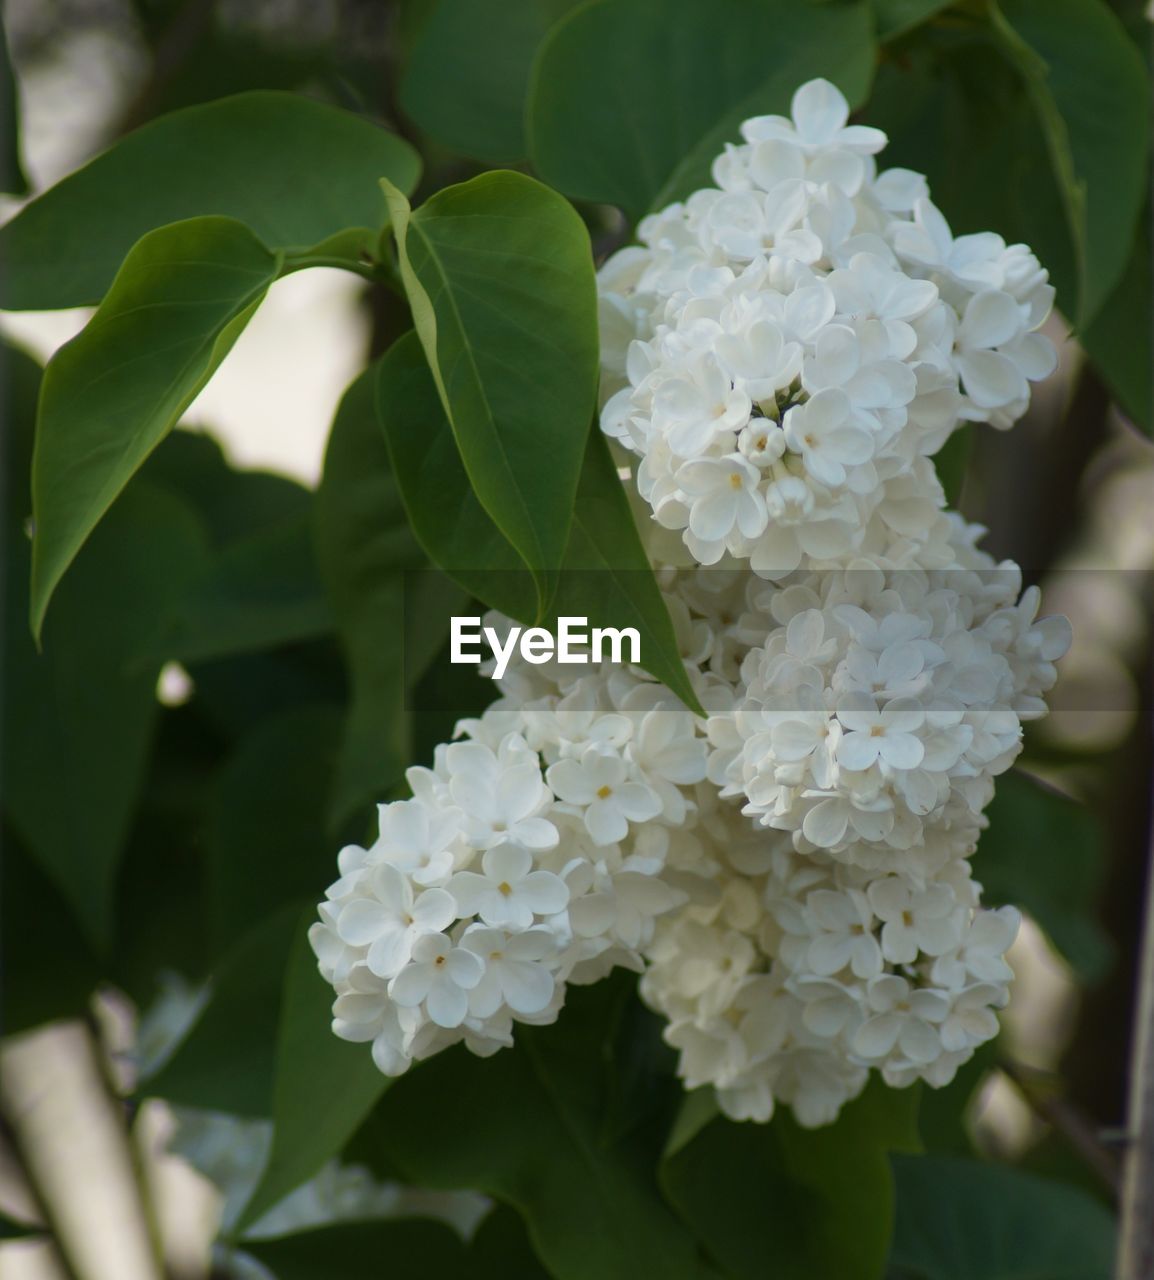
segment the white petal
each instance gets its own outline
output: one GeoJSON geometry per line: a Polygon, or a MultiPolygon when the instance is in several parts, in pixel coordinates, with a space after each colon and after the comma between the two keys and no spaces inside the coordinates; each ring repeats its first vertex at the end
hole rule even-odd
{"type": "Polygon", "coordinates": [[[791,114],[798,132],[808,144],[828,144],[837,132],[842,129],[848,118],[848,103],[840,91],[826,79],[818,78],[806,82],[794,93],[791,103],[791,114]]]}
{"type": "Polygon", "coordinates": [[[834,799],[827,799],[820,802],[807,813],[803,821],[803,833],[810,842],[822,848],[832,848],[843,839],[848,825],[848,811],[844,802],[834,799]]]}
{"type": "Polygon", "coordinates": [[[564,881],[557,875],[544,871],[534,871],[527,876],[517,885],[517,894],[536,914],[547,915],[554,914],[564,909],[569,899],[569,890],[564,881]]]}
{"type": "Polygon", "coordinates": [[[369,899],[357,899],[344,906],[337,921],[337,933],[342,941],[353,946],[368,945],[396,918],[376,901],[369,899]]]}
{"type": "Polygon", "coordinates": [[[862,771],[871,767],[877,759],[884,739],[866,732],[854,731],[843,736],[837,746],[836,753],[837,760],[843,767],[855,771],[862,771]]]}
{"type": "Polygon", "coordinates": [[[893,768],[902,769],[913,769],[920,765],[924,756],[924,747],[920,740],[912,734],[903,733],[893,734],[888,733],[878,740],[881,745],[880,754],[883,760],[893,768]]]}
{"type": "Polygon", "coordinates": [[[442,978],[432,984],[427,996],[426,1008],[431,1021],[443,1028],[452,1029],[461,1025],[468,1011],[468,998],[465,991],[449,979],[442,978]]]}
{"type": "Polygon", "coordinates": [[[554,987],[554,976],[539,963],[507,961],[501,964],[501,979],[506,1001],[513,1012],[525,1015],[532,1015],[540,1012],[547,1007],[553,997],[554,987]]]}
{"type": "Polygon", "coordinates": [[[616,805],[609,801],[597,799],[586,809],[584,816],[585,825],[590,835],[598,846],[606,846],[622,840],[628,832],[628,824],[625,817],[616,805]]]}
{"type": "Polygon", "coordinates": [[[973,296],[967,304],[959,332],[963,344],[970,347],[993,348],[1009,342],[1024,329],[1024,322],[1021,308],[1011,295],[999,290],[985,290],[973,296]]]}

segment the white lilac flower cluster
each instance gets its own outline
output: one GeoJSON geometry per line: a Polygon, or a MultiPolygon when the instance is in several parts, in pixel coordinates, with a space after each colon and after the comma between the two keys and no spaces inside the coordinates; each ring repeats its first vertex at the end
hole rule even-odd
{"type": "Polygon", "coordinates": [[[511,663],[497,702],[408,777],[413,798],[382,806],[376,843],[345,849],[311,937],[323,974],[335,986],[334,1031],[365,1043],[388,1075],[459,1040],[481,1055],[511,1044],[513,1024],[555,1020],[569,984],[595,981],[617,965],[641,972],[640,995],[664,1017],[686,1086],[712,1085],[728,1115],[765,1121],[782,1101],[807,1125],[829,1123],[875,1067],[890,1084],[944,1084],[996,1027],[1012,975],[1005,956],[1019,925],[1014,908],[984,909],[969,866],[995,782],[1021,749],[1022,722],[1039,717],[1071,635],[1065,619],[1037,619],[1038,592],[975,546],[981,531],[947,512],[930,458],[963,416],[1009,426],[1054,355],[1035,330],[1051,304],[1046,277],[1029,251],[989,235],[952,239],[916,174],[875,174],[878,131],[847,126],[844,99],[822,80],[795,95],[793,119],[755,119],[714,167],[718,185],[642,224],[643,248],[622,250],[603,269],[604,430],[640,455],[636,481],[672,551],[654,555],[686,669],[707,717],[699,718],[637,666],[511,663]]]}
{"type": "Polygon", "coordinates": [[[558,1017],[567,982],[592,982],[618,964],[640,970],[658,916],[684,901],[684,894],[660,877],[670,848],[682,835],[696,786],[705,780],[709,747],[694,716],[643,674],[606,664],[597,674],[569,684],[562,675],[573,668],[519,666],[502,680],[507,695],[478,719],[458,726],[468,739],[437,748],[433,768],[412,768],[407,776],[414,798],[380,806],[379,839],[368,850],[350,846],[339,854],[340,879],[330,887],[311,935],[323,975],[337,988],[333,1029],[346,1040],[370,1041],[377,1066],[390,1076],[458,1040],[484,1056],[512,1043],[512,1022],[547,1023],[558,1017]]]}
{"type": "Polygon", "coordinates": [[[877,173],[874,157],[887,143],[879,129],[847,125],[847,102],[833,84],[815,79],[794,95],[792,120],[776,116],[751,118],[712,168],[716,184],[642,221],[638,245],[616,253],[601,270],[604,431],[638,456],[637,486],[663,527],[679,530],[696,563],[712,564],[733,556],[764,577],[777,577],[804,564],[843,563],[856,553],[929,567],[943,557],[942,492],[928,459],[964,419],[1010,427],[1029,404],[1029,382],[1046,377],[1057,363],[1053,345],[1037,331],[1050,312],[1054,291],[1033,253],[992,233],[954,237],[920,175],[899,168],[877,173]]]}

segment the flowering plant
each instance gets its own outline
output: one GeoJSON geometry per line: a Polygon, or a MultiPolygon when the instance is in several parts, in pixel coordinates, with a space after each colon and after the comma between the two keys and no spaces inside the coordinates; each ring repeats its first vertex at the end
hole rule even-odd
{"type": "MultiPolygon", "coordinates": [[[[353,1277],[381,1259],[391,1274],[597,1277],[962,1280],[954,1243],[981,1225],[971,1276],[1108,1275],[1114,1219],[1089,1191],[1012,1168],[996,1107],[1010,1089],[1112,1176],[1116,1162],[1069,1100],[1053,1107],[1019,1026],[1039,954],[1087,984],[1113,972],[1096,895],[1106,763],[1046,729],[1091,619],[1042,613],[1062,589],[1047,577],[1090,456],[1060,485],[1039,422],[1086,410],[1086,385],[1140,426],[1149,408],[1134,367],[1136,270],[1128,265],[1148,171],[1144,67],[1106,0],[794,3],[788,0],[436,0],[380,36],[399,81],[387,117],[261,86],[160,113],[24,206],[0,229],[10,309],[96,308],[43,369],[12,353],[8,594],[29,607],[7,646],[7,817],[20,909],[4,904],[14,1030],[80,1011],[90,995],[143,1016],[116,1087],[161,1112],[170,1150],[220,1189],[215,1258],[228,1276],[353,1277]],[[271,291],[317,267],[353,276],[374,354],[336,408],[317,488],[237,467],[185,417],[271,291]],[[455,671],[463,620],[497,657],[455,671]],[[620,643],[573,657],[571,622],[620,643]],[[998,517],[1018,499],[1051,540],[998,517]],[[37,980],[46,936],[60,943],[52,982],[37,980]]],[[[1144,1239],[1130,1192],[1122,1256],[1144,1239]]],[[[361,92],[350,60],[339,99],[361,92]]]]}

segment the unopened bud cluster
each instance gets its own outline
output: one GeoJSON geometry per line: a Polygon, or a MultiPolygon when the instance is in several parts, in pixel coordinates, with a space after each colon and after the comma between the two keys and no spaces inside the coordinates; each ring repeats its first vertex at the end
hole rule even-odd
{"type": "Polygon", "coordinates": [[[969,866],[995,782],[1021,749],[1022,722],[1040,716],[1070,635],[1064,619],[1037,619],[1038,593],[975,546],[981,531],[947,512],[930,457],[965,418],[1009,426],[1028,404],[1029,382],[1053,368],[1053,347],[1037,333],[1053,294],[1033,254],[990,235],[953,238],[917,174],[874,169],[883,134],[846,123],[846,103],[830,84],[815,80],[795,94],[792,118],[753,119],[713,168],[716,184],[641,224],[641,246],[617,253],[602,270],[605,431],[638,456],[636,482],[668,544],[654,558],[704,720],[636,666],[511,663],[498,701],[408,776],[413,798],[382,806],[377,842],[345,849],[311,937],[325,977],[335,986],[334,1031],[368,1044],[388,1075],[459,1040],[481,1055],[512,1044],[513,1023],[555,1020],[569,984],[593,982],[618,965],[641,972],[641,996],[664,1017],[686,1086],[712,1085],[730,1116],[766,1120],[781,1100],[808,1126],[830,1122],[876,1067],[890,1084],[944,1084],[996,1027],[1012,975],[1004,957],[1019,924],[1014,908],[984,909],[969,866]]]}

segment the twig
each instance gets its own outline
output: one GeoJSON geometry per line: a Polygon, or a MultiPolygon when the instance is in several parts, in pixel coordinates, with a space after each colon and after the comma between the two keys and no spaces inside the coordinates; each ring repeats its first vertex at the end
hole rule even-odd
{"type": "Polygon", "coordinates": [[[43,1226],[55,1256],[54,1260],[68,1280],[80,1280],[80,1273],[73,1258],[65,1246],[63,1236],[59,1229],[51,1201],[41,1187],[25,1151],[22,1137],[17,1127],[4,1110],[0,1108],[0,1141],[9,1149],[22,1178],[38,1219],[43,1226]]]}
{"type": "Polygon", "coordinates": [[[997,1065],[1016,1086],[1031,1109],[1064,1138],[1106,1185],[1116,1198],[1120,1193],[1121,1174],[1119,1158],[1106,1142],[1093,1121],[1076,1104],[1046,1089],[1045,1073],[1036,1073],[1021,1064],[1002,1057],[997,1065]]]}
{"type": "Polygon", "coordinates": [[[1125,1154],[1118,1258],[1116,1280],[1146,1280],[1154,1274],[1154,844],[1152,840],[1147,870],[1146,902],[1133,1031],[1127,1130],[1131,1138],[1125,1154]]]}

